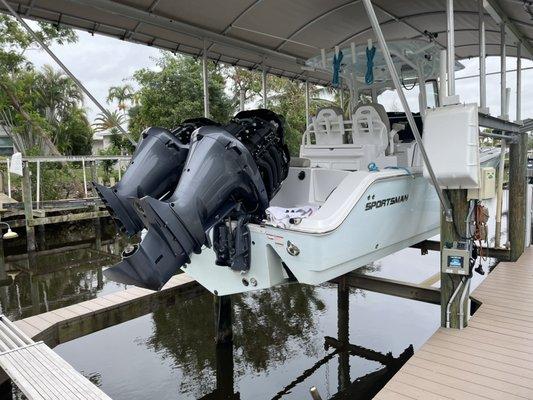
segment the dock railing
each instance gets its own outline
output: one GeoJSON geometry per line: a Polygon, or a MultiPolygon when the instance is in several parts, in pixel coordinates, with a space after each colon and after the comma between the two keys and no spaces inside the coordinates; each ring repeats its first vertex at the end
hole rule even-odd
{"type": "MultiPolygon", "coordinates": [[[[24,218],[15,218],[10,224],[12,228],[24,226],[26,230],[28,251],[36,250],[34,227],[65,222],[70,222],[91,219],[98,219],[109,215],[107,211],[101,209],[101,202],[90,185],[91,181],[103,182],[103,178],[99,175],[98,163],[109,161],[117,164],[118,179],[121,179],[123,168],[127,166],[132,156],[26,156],[22,157],[22,178],[20,183],[22,195],[22,204],[17,202],[3,203],[1,208],[4,215],[15,216],[24,214],[24,218]],[[60,163],[65,164],[72,163],[81,164],[81,171],[83,183],[83,190],[75,198],[43,200],[43,185],[54,185],[56,182],[44,182],[41,165],[45,163],[60,163]],[[66,214],[47,216],[46,213],[56,213],[61,211],[70,211],[66,214]],[[35,201],[33,199],[33,186],[36,192],[35,201]],[[30,168],[30,164],[35,164],[35,168],[30,168]],[[36,171],[34,179],[32,169],[36,171]],[[89,167],[89,177],[87,172],[89,167]]],[[[12,199],[14,192],[10,158],[2,158],[0,164],[6,164],[7,196],[12,199]]],[[[114,177],[110,177],[110,184],[114,184],[114,177]]]]}

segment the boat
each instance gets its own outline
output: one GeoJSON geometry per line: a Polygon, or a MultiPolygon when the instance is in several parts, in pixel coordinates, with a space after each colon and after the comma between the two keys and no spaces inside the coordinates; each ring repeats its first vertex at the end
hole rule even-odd
{"type": "MultiPolygon", "coordinates": [[[[147,130],[122,181],[114,188],[95,187],[111,213],[128,234],[134,234],[144,227],[147,231],[142,242],[124,253],[122,262],[106,271],[110,279],[158,290],[180,268],[215,295],[226,295],[268,288],[287,283],[318,285],[438,234],[442,212],[437,192],[423,167],[421,151],[405,113],[389,112],[376,100],[381,92],[394,89],[381,52],[370,43],[320,55],[308,61],[306,68],[317,68],[330,71],[349,87],[350,96],[348,110],[337,107],[322,108],[310,119],[302,138],[299,157],[290,159],[283,141],[282,119],[267,110],[252,110],[237,114],[229,125],[222,126],[212,121],[187,121],[173,132],[154,128],[147,130]],[[352,55],[343,65],[337,62],[342,51],[352,55]],[[370,70],[367,66],[369,48],[374,54],[370,70]],[[187,132],[186,139],[174,132],[187,132]],[[369,80],[369,71],[377,71],[369,80]]],[[[435,91],[432,101],[435,107],[439,106],[436,80],[442,55],[435,43],[419,40],[391,43],[391,54],[404,86],[423,83],[419,100],[421,112],[413,114],[417,127],[421,132],[426,121],[438,108],[429,107],[425,84],[430,83],[435,91]]],[[[500,149],[481,148],[475,143],[475,150],[479,155],[477,167],[497,165],[500,149]]],[[[477,123],[477,105],[458,105],[458,114],[464,111],[477,123]]]]}

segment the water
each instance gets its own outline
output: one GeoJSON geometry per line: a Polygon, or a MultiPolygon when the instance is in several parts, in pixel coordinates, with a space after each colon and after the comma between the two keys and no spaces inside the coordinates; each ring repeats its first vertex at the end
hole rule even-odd
{"type": "MultiPolygon", "coordinates": [[[[340,339],[369,350],[397,357],[412,346],[418,349],[433,333],[440,324],[440,307],[433,305],[355,289],[349,289],[349,308],[344,306],[336,284],[325,284],[317,287],[292,285],[232,297],[234,308],[234,336],[233,347],[216,348],[214,342],[213,296],[207,294],[186,301],[176,306],[161,308],[153,313],[55,347],[59,355],[99,386],[114,399],[224,399],[229,398],[252,399],[310,399],[309,387],[316,386],[323,398],[370,398],[391,375],[379,361],[362,358],[359,351],[334,353],[334,348],[325,349],[326,337],[340,339]],[[360,392],[362,383],[368,385],[360,392]]],[[[91,249],[76,249],[32,260],[24,259],[8,263],[4,285],[0,289],[2,309],[12,319],[22,318],[124,289],[123,285],[107,281],[101,271],[115,262],[121,246],[115,242],[98,251],[91,249]]],[[[366,273],[402,280],[420,282],[438,273],[439,257],[435,251],[421,257],[419,250],[405,249],[368,267],[366,273]]],[[[476,276],[473,284],[474,288],[480,279],[476,276]]]]}

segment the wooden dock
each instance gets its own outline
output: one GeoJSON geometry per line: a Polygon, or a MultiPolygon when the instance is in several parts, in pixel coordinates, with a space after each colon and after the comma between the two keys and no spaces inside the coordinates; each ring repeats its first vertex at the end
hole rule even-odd
{"type": "Polygon", "coordinates": [[[380,400],[423,399],[466,399],[470,400],[483,399],[503,400],[510,399],[533,399],[533,247],[529,247],[516,263],[500,263],[472,294],[483,303],[470,320],[468,327],[462,330],[439,329],[415,354],[378,394],[375,398],[380,400]]]}
{"type": "Polygon", "coordinates": [[[15,325],[27,335],[35,340],[41,340],[51,347],[132,319],[152,312],[162,305],[170,305],[206,293],[205,289],[198,284],[195,280],[184,274],[180,274],[175,276],[158,292],[133,286],[125,290],[113,293],[55,310],[16,321],[15,325]]]}

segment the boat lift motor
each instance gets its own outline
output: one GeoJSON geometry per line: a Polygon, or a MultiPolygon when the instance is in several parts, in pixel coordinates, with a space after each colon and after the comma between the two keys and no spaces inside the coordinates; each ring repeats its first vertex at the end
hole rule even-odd
{"type": "Polygon", "coordinates": [[[131,199],[144,197],[148,195],[157,198],[170,194],[175,189],[188,153],[190,137],[193,131],[202,126],[219,124],[205,118],[185,120],[177,129],[171,131],[156,127],[151,127],[142,132],[140,142],[134,153],[130,164],[121,180],[114,186],[110,188],[93,182],[96,191],[120,230],[131,237],[143,229],[142,221],[134,211],[131,199]]]}
{"type": "Polygon", "coordinates": [[[246,223],[250,221],[259,222],[262,218],[271,198],[277,193],[288,173],[289,165],[289,152],[283,138],[283,128],[280,118],[269,110],[254,110],[238,113],[226,127],[209,126],[201,127],[193,133],[187,158],[178,185],[168,198],[161,200],[149,195],[133,200],[135,212],[148,231],[144,240],[131,251],[123,253],[123,261],[105,271],[106,276],[115,281],[156,290],[160,289],[180,267],[189,262],[191,253],[200,253],[204,245],[211,246],[208,231],[214,227],[214,241],[213,246],[217,256],[217,264],[241,271],[250,268],[250,236],[246,223]]]}

